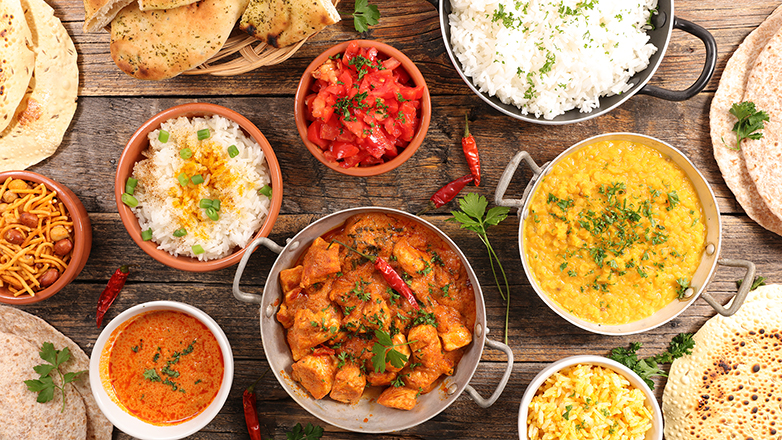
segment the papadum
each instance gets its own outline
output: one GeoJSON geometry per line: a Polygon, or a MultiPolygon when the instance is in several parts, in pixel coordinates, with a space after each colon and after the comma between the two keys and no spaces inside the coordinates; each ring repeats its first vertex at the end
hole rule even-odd
{"type": "Polygon", "coordinates": [[[340,15],[330,0],[251,0],[243,14],[240,23],[240,28],[249,34],[261,40],[274,47],[278,48],[294,44],[314,34],[329,25],[340,21],[340,15]]]}
{"type": "Polygon", "coordinates": [[[32,36],[19,0],[4,0],[0,4],[0,39],[3,43],[0,47],[0,133],[4,130],[11,121],[15,112],[26,92],[35,66],[35,54],[32,48],[32,36]]]}
{"type": "Polygon", "coordinates": [[[708,320],[694,336],[695,346],[691,354],[673,361],[663,396],[664,434],[666,440],[778,439],[782,434],[782,413],[779,408],[782,397],[782,384],[779,380],[782,369],[782,285],[762,286],[750,293],[746,301],[735,315],[728,317],[718,315],[708,320]]]}

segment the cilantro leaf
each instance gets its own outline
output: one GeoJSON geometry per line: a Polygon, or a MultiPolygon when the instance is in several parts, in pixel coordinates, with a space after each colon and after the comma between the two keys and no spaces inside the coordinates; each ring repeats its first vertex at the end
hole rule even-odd
{"type": "Polygon", "coordinates": [[[497,206],[490,209],[486,215],[485,223],[489,225],[495,226],[507,218],[509,211],[509,207],[501,207],[497,206]]]}
{"type": "Polygon", "coordinates": [[[35,372],[41,376],[48,376],[55,367],[55,365],[47,364],[41,364],[39,365],[33,367],[33,368],[35,372]]]}
{"type": "Polygon", "coordinates": [[[377,338],[379,343],[385,346],[392,346],[393,344],[392,340],[389,334],[383,331],[379,330],[376,329],[374,333],[377,338]]]}
{"type": "Polygon", "coordinates": [[[769,122],[769,116],[767,112],[761,110],[757,110],[754,103],[749,101],[738,103],[734,103],[729,111],[733,115],[738,119],[732,129],[736,134],[737,141],[735,150],[740,150],[741,142],[744,138],[757,140],[762,138],[763,134],[758,131],[765,129],[764,121],[769,122]]]}
{"type": "Polygon", "coordinates": [[[33,370],[41,377],[36,380],[25,380],[24,382],[30,392],[38,392],[37,402],[42,403],[46,403],[53,400],[55,391],[58,390],[62,393],[62,405],[61,412],[63,412],[65,407],[65,385],[76,380],[78,376],[86,372],[85,370],[63,374],[59,367],[70,360],[70,350],[66,347],[61,350],[56,350],[51,342],[44,342],[38,355],[47,363],[34,366],[33,370]],[[52,374],[56,372],[59,376],[61,385],[57,385],[54,381],[52,374]]]}
{"type": "MultiPolygon", "coordinates": [[[[767,277],[757,276],[756,276],[750,288],[750,291],[752,291],[758,288],[758,287],[766,285],[765,281],[767,277]]],[[[744,281],[740,279],[736,281],[737,288],[741,288],[740,287],[744,281]]]]}
{"type": "Polygon", "coordinates": [[[386,356],[386,347],[377,343],[375,343],[372,349],[373,355],[372,360],[374,371],[378,373],[381,373],[385,372],[386,356]]]}
{"type": "Polygon", "coordinates": [[[608,357],[613,360],[626,366],[639,375],[644,382],[653,390],[654,384],[650,377],[667,377],[667,373],[659,367],[660,364],[669,363],[682,356],[691,354],[695,344],[692,334],[683,333],[674,337],[670,343],[667,351],[656,356],[640,359],[637,356],[637,351],[641,348],[642,344],[635,342],[630,344],[627,348],[623,347],[619,347],[612,349],[608,357]]]}
{"type": "Polygon", "coordinates": [[[394,344],[390,335],[384,331],[376,329],[375,334],[378,340],[372,347],[372,363],[375,372],[382,373],[386,371],[386,363],[389,363],[396,368],[403,368],[408,361],[408,357],[394,349],[396,347],[406,345],[417,341],[410,341],[400,344],[394,344]]]}
{"type": "Polygon", "coordinates": [[[57,351],[54,348],[53,344],[49,342],[44,342],[41,350],[38,355],[45,361],[53,365],[57,365],[56,359],[57,355],[57,351]]]}
{"type": "Polygon", "coordinates": [[[49,384],[42,389],[38,394],[36,401],[39,403],[45,403],[53,400],[54,396],[55,386],[51,377],[47,377],[49,384]]]}
{"type": "Polygon", "coordinates": [[[323,434],[323,428],[319,426],[314,426],[309,422],[306,427],[302,427],[301,423],[297,423],[297,425],[290,431],[286,435],[286,440],[316,440],[321,438],[323,434]]]}
{"type": "Polygon", "coordinates": [[[362,33],[369,30],[368,26],[375,25],[379,23],[380,14],[377,6],[375,5],[368,4],[368,0],[355,0],[353,18],[354,16],[354,27],[356,31],[362,33]]]}

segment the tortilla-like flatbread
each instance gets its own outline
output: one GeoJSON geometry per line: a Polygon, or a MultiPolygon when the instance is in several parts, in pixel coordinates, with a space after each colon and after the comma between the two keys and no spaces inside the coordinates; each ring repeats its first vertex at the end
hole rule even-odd
{"type": "Polygon", "coordinates": [[[201,0],[138,0],[140,10],[144,11],[151,10],[160,10],[171,9],[179,7],[188,5],[196,2],[201,0]]]}
{"type": "MultiPolygon", "coordinates": [[[[6,306],[0,306],[0,333],[7,333],[21,337],[37,347],[42,346],[44,342],[50,342],[58,349],[68,346],[72,357],[62,370],[64,373],[87,370],[89,366],[89,358],[75,342],[65,336],[42,319],[17,309],[6,306]]],[[[99,409],[91,390],[88,375],[84,374],[72,384],[84,401],[87,418],[87,440],[111,440],[113,426],[99,409]]]]}
{"type": "Polygon", "coordinates": [[[141,11],[136,3],[129,5],[116,16],[111,25],[111,55],[117,66],[126,73],[139,79],[158,80],[172,77],[201,64],[210,58],[220,50],[229,36],[237,20],[247,5],[248,0],[202,0],[193,4],[163,11],[141,11]]]}
{"type": "MultiPolygon", "coordinates": [[[[87,421],[84,402],[79,394],[70,386],[65,386],[65,404],[63,408],[63,397],[59,391],[55,392],[53,400],[43,404],[36,401],[37,393],[28,390],[24,381],[39,379],[39,375],[34,370],[35,366],[44,363],[39,354],[40,347],[36,347],[21,337],[5,333],[0,334],[0,391],[0,439],[49,440],[53,438],[60,440],[85,440],[87,433],[87,421]]],[[[55,383],[60,384],[60,379],[56,376],[55,383]]]]}
{"type": "Polygon", "coordinates": [[[99,32],[108,26],[117,14],[134,0],[83,0],[85,11],[85,18],[83,28],[84,32],[99,32]]]}
{"type": "Polygon", "coordinates": [[[43,0],[20,0],[32,34],[33,47],[36,55],[34,72],[28,90],[8,127],[0,133],[0,171],[16,169],[24,169],[51,156],[59,146],[75,112],[78,86],[77,54],[72,41],[59,19],[54,16],[54,10],[43,0]]]}
{"type": "Polygon", "coordinates": [[[332,24],[340,21],[340,15],[330,0],[251,0],[242,17],[239,25],[242,30],[274,47],[278,48],[294,44],[332,24]]]}
{"type": "Polygon", "coordinates": [[[782,6],[780,6],[757,28],[750,33],[729,59],[722,74],[719,85],[711,104],[710,119],[711,137],[716,161],[727,185],[749,217],[766,229],[782,236],[782,220],[769,210],[756,188],[747,170],[743,155],[736,149],[736,137],[732,129],[737,119],[728,112],[733,104],[742,101],[751,69],[766,44],[782,27],[782,6]]]}
{"type": "Polygon", "coordinates": [[[0,4],[0,33],[2,44],[0,44],[0,133],[10,124],[15,112],[26,92],[35,66],[35,54],[32,48],[32,36],[19,0],[3,0],[0,4]]]}
{"type": "Polygon", "coordinates": [[[764,49],[758,56],[748,78],[747,85],[743,100],[754,102],[757,109],[766,111],[770,119],[762,132],[764,137],[756,140],[748,139],[742,143],[742,151],[749,174],[765,204],[778,218],[782,218],[782,100],[779,95],[782,85],[782,29],[767,42],[764,49]]]}
{"type": "Polygon", "coordinates": [[[780,410],[778,398],[782,395],[782,383],[779,378],[782,355],[782,285],[769,285],[760,287],[751,293],[739,311],[731,317],[716,316],[708,320],[694,336],[695,346],[692,353],[673,361],[663,396],[664,434],[666,440],[777,439],[781,433],[782,426],[771,424],[780,410]]]}

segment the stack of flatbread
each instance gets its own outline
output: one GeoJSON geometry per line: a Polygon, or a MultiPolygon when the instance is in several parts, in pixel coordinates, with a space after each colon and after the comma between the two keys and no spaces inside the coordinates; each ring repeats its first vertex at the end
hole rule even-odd
{"type": "Polygon", "coordinates": [[[782,420],[780,416],[782,348],[782,285],[760,286],[751,293],[739,311],[732,317],[714,316],[694,335],[695,345],[692,353],[673,361],[663,396],[663,411],[665,419],[664,435],[666,440],[779,439],[782,434],[782,420]]]}
{"type": "Polygon", "coordinates": [[[765,228],[782,236],[782,95],[778,94],[782,87],[782,6],[780,6],[756,29],[749,35],[734,53],[727,63],[711,106],[710,114],[711,134],[715,158],[727,184],[749,217],[765,228]],[[737,120],[729,111],[733,104],[745,101],[753,102],[758,110],[766,111],[771,119],[762,131],[763,137],[757,140],[744,139],[739,149],[736,144],[736,135],[732,129],[737,120]]]}
{"type": "Polygon", "coordinates": [[[0,9],[4,19],[0,25],[0,35],[4,36],[5,45],[0,45],[0,171],[26,168],[52,155],[60,144],[75,112],[78,86],[77,54],[73,43],[59,19],[55,18],[53,9],[42,0],[1,0],[0,9]]]}
{"type": "Polygon", "coordinates": [[[65,387],[65,405],[63,409],[63,398],[59,391],[54,394],[54,399],[46,403],[37,403],[37,394],[27,389],[24,380],[38,379],[39,375],[33,370],[34,366],[44,363],[38,354],[44,342],[51,342],[58,351],[68,346],[72,358],[60,367],[63,374],[88,369],[89,359],[78,345],[41,319],[12,307],[0,306],[0,364],[0,439],[16,439],[35,440],[42,439],[111,440],[113,427],[101,412],[92,394],[88,374],[83,374],[75,381],[65,387]]]}
{"type": "Polygon", "coordinates": [[[204,63],[215,55],[223,46],[241,16],[241,29],[272,46],[278,48],[296,43],[338,21],[340,17],[331,0],[84,0],[85,12],[84,31],[93,33],[110,25],[111,33],[111,56],[119,68],[126,73],[139,79],[156,80],[170,78],[204,63]]]}

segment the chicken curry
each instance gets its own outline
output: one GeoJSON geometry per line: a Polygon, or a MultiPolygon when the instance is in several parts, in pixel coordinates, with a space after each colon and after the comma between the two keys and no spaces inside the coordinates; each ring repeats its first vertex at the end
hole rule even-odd
{"type": "Polygon", "coordinates": [[[291,374],[315,399],[330,398],[339,402],[354,403],[359,401],[366,387],[386,387],[376,401],[387,407],[409,410],[416,405],[417,397],[434,389],[440,376],[451,375],[471,340],[476,317],[475,295],[465,268],[456,252],[427,227],[406,218],[380,213],[366,213],[350,217],[343,226],[314,240],[295,267],[281,271],[280,281],[284,298],[277,315],[278,321],[284,326],[294,362],[291,374]],[[388,284],[384,276],[366,256],[387,261],[409,286],[418,305],[417,309],[388,284]]]}

